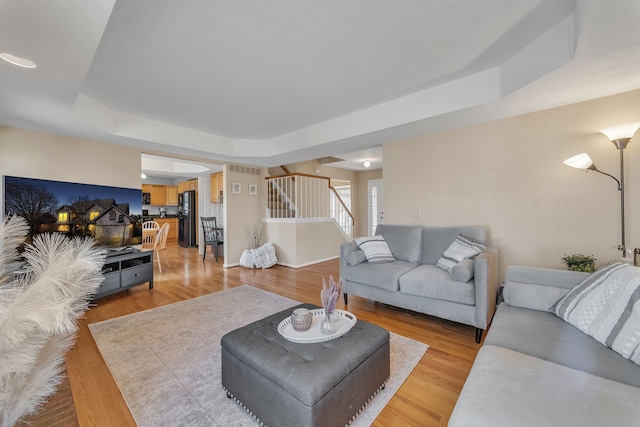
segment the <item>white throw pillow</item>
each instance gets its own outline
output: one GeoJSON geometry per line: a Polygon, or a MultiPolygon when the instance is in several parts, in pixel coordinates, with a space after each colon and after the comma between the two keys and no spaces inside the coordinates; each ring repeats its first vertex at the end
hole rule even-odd
{"type": "Polygon", "coordinates": [[[448,248],[437,262],[437,266],[451,274],[454,266],[465,258],[471,258],[477,255],[486,249],[486,245],[476,241],[462,234],[458,234],[448,248]]]}
{"type": "Polygon", "coordinates": [[[373,236],[355,238],[354,240],[358,246],[364,253],[366,258],[369,263],[382,263],[395,261],[395,259],[382,235],[377,235],[373,236]]]}
{"type": "Polygon", "coordinates": [[[591,274],[582,282],[573,288],[551,308],[556,315],[624,357],[640,365],[640,267],[622,263],[614,263],[591,274]]]}
{"type": "Polygon", "coordinates": [[[272,243],[267,243],[257,249],[253,249],[252,252],[253,257],[256,268],[269,268],[277,263],[275,248],[272,243]]]}

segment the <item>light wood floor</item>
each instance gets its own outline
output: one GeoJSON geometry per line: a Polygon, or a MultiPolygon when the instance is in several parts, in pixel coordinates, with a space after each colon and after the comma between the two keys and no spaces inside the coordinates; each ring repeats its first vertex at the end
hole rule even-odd
{"type": "MultiPolygon", "coordinates": [[[[208,254],[205,263],[195,248],[187,249],[169,244],[164,252],[169,264],[163,264],[162,274],[154,265],[154,289],[150,290],[146,284],[97,300],[97,306],[90,309],[81,323],[77,343],[67,357],[67,369],[80,425],[84,427],[105,426],[135,426],[133,419],[90,334],[87,324],[97,322],[246,284],[306,303],[320,304],[319,297],[323,277],[340,276],[338,259],[298,269],[277,266],[264,270],[253,270],[240,267],[222,269],[222,257],[217,264],[212,254],[208,254]]],[[[369,301],[350,295],[348,309],[360,319],[376,324],[398,334],[429,344],[430,348],[412,373],[374,423],[375,426],[446,426],[452,410],[480,346],[476,344],[474,328],[369,301]]],[[[346,308],[340,300],[338,308],[346,308]]]]}

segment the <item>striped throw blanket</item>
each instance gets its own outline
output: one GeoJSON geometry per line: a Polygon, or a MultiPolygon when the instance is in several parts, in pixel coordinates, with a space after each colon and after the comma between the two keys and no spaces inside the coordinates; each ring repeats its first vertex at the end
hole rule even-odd
{"type": "Polygon", "coordinates": [[[570,291],[551,308],[561,318],[608,347],[635,363],[640,365],[640,267],[622,263],[614,263],[600,269],[587,277],[584,281],[570,291]]]}

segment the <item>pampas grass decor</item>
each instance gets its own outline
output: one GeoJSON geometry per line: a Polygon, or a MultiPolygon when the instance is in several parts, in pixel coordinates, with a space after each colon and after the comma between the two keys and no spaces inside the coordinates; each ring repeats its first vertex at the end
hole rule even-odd
{"type": "Polygon", "coordinates": [[[0,426],[11,427],[27,415],[35,414],[37,410],[55,391],[62,377],[65,353],[73,346],[77,329],[77,319],[82,316],[88,307],[89,301],[103,281],[101,272],[106,252],[97,247],[92,239],[68,238],[58,233],[47,233],[35,236],[32,243],[26,245],[21,262],[17,247],[24,243],[29,230],[26,221],[19,216],[9,216],[0,225],[0,426]]]}

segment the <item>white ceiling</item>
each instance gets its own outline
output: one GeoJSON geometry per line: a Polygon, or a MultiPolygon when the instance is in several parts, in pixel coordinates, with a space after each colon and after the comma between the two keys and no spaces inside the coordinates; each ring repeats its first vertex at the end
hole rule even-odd
{"type": "Polygon", "coordinates": [[[193,0],[180,2],[169,0],[0,0],[0,51],[28,56],[39,65],[34,69],[21,69],[0,60],[0,124],[139,147],[146,151],[216,161],[272,166],[331,156],[346,160],[330,165],[359,170],[366,159],[381,168],[383,143],[581,101],[640,88],[640,3],[636,0],[447,0],[435,1],[413,0],[376,1],[352,0],[193,0]]]}

